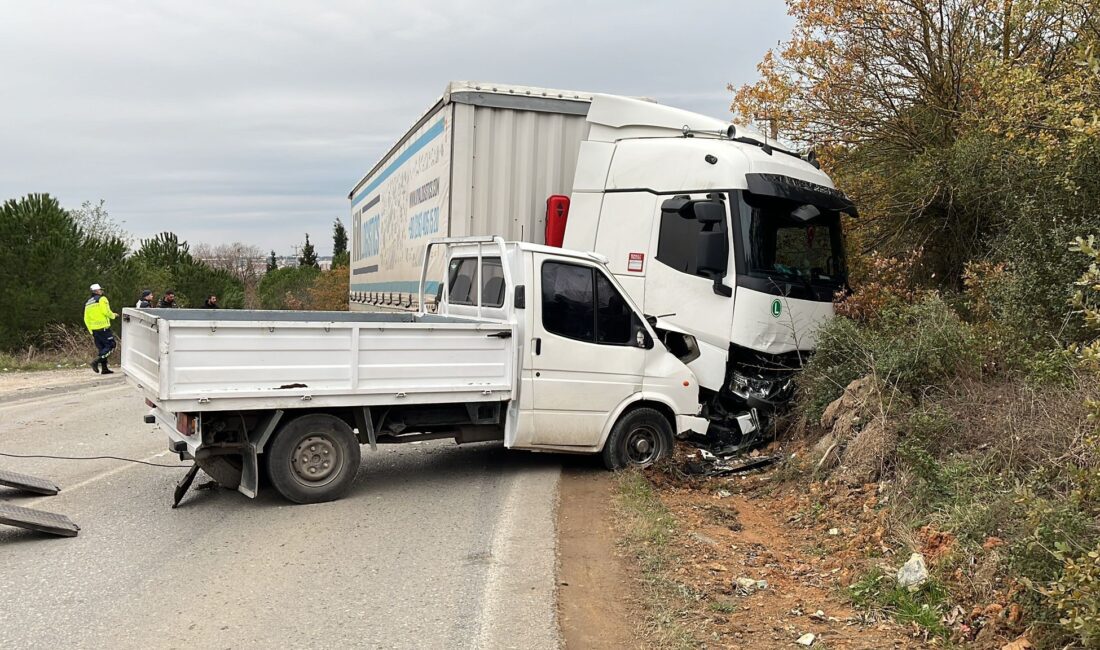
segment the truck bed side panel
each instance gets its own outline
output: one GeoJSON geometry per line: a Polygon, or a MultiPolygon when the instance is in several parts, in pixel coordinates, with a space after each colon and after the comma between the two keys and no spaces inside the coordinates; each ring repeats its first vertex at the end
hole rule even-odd
{"type": "Polygon", "coordinates": [[[129,377],[151,395],[159,395],[161,366],[160,336],[157,318],[141,311],[124,309],[123,328],[122,365],[129,377]]]}
{"type": "Polygon", "coordinates": [[[358,326],[324,326],[276,329],[273,333],[266,327],[241,324],[212,331],[196,324],[172,323],[168,357],[169,399],[197,396],[213,397],[220,393],[277,391],[294,395],[336,391],[341,393],[414,392],[472,385],[509,389],[511,383],[510,340],[489,337],[485,330],[471,326],[450,328],[422,326],[390,327],[358,326]]]}

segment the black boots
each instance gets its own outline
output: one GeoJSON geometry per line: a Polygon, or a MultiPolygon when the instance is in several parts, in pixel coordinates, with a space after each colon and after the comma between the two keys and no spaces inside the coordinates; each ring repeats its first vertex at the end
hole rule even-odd
{"type": "Polygon", "coordinates": [[[107,367],[107,358],[98,358],[93,360],[90,365],[94,372],[102,374],[114,374],[114,372],[107,367]]]}

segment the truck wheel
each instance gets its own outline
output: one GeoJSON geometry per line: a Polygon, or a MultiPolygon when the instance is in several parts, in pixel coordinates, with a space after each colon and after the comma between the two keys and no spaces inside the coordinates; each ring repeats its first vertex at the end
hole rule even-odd
{"type": "Polygon", "coordinates": [[[667,456],[671,451],[674,439],[672,427],[662,413],[652,408],[642,407],[632,410],[621,416],[612,429],[603,449],[602,456],[605,466],[612,471],[630,467],[646,467],[667,456]]]}
{"type": "Polygon", "coordinates": [[[296,418],[279,431],[267,452],[267,465],[271,483],[282,496],[295,503],[316,503],[330,501],[340,498],[349,490],[360,465],[360,446],[351,428],[341,419],[329,415],[315,414],[296,418]]]}

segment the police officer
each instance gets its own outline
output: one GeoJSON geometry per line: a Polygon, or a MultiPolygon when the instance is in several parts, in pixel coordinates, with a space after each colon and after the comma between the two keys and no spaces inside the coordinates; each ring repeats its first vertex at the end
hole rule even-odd
{"type": "Polygon", "coordinates": [[[114,374],[107,366],[108,355],[116,348],[116,341],[110,329],[110,321],[118,316],[112,310],[100,284],[91,284],[90,289],[92,295],[86,302],[84,312],[84,321],[94,340],[98,355],[90,364],[94,372],[105,374],[114,374]]]}

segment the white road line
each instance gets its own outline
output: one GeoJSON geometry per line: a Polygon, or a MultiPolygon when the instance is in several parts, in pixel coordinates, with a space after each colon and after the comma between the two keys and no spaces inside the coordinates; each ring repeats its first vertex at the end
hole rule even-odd
{"type": "Polygon", "coordinates": [[[0,406],[0,411],[4,411],[31,406],[37,406],[63,399],[77,397],[82,398],[110,393],[131,388],[125,384],[120,385],[111,387],[92,390],[84,392],[77,390],[67,391],[63,393],[55,395],[51,395],[35,398],[29,398],[0,406]]]}
{"type": "Polygon", "coordinates": [[[514,650],[537,647],[556,648],[561,646],[557,616],[557,542],[556,509],[561,466],[525,470],[512,475],[490,546],[490,561],[481,598],[480,621],[476,648],[489,650],[505,649],[514,650]]]}
{"type": "MultiPolygon", "coordinates": [[[[71,486],[63,487],[60,494],[65,494],[82,488],[128,469],[141,466],[141,464],[124,461],[117,461],[122,463],[122,465],[100,473],[71,486]]],[[[147,462],[151,462],[170,453],[169,449],[168,449],[140,460],[147,462]]],[[[51,496],[45,496],[30,501],[27,506],[32,507],[39,503],[57,497],[51,496]]]]}

